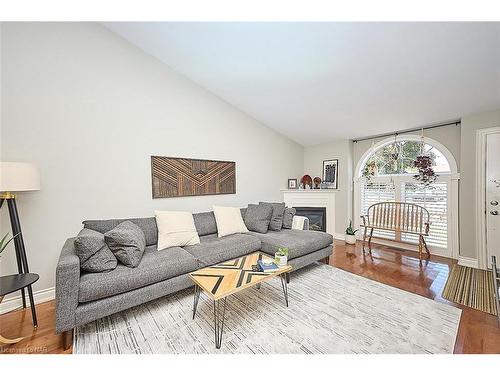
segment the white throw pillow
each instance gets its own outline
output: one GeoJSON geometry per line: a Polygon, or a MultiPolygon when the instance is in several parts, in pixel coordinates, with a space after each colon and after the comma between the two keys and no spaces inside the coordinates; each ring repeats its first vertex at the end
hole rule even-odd
{"type": "Polygon", "coordinates": [[[213,210],[216,222],[218,234],[218,238],[232,234],[249,232],[242,218],[240,208],[235,207],[231,207],[213,206],[213,210]]]}
{"type": "Polygon", "coordinates": [[[174,246],[183,246],[199,244],[200,240],[194,223],[193,215],[189,212],[173,211],[155,211],[155,216],[158,229],[158,250],[162,250],[174,246]]]}

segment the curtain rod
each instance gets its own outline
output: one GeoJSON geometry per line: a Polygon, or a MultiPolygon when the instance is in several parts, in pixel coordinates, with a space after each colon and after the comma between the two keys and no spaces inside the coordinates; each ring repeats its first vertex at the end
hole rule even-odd
{"type": "Polygon", "coordinates": [[[351,140],[355,143],[361,141],[379,138],[383,137],[399,135],[413,132],[418,131],[423,129],[424,130],[454,125],[456,126],[461,124],[461,120],[456,120],[456,121],[426,126],[420,127],[404,130],[387,133],[366,137],[351,140]]]}

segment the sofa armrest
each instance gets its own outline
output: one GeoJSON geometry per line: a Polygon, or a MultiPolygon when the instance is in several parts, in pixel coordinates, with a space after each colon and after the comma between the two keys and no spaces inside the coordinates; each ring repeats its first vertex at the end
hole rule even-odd
{"type": "Polygon", "coordinates": [[[307,217],[303,216],[295,215],[293,218],[292,224],[292,228],[296,229],[305,230],[309,230],[309,220],[307,217]],[[303,225],[302,223],[303,221],[303,225]]]}
{"type": "Polygon", "coordinates": [[[78,300],[80,273],[80,262],[78,257],[75,252],[74,243],[74,238],[70,238],[65,242],[60,255],[56,269],[56,288],[55,292],[56,302],[56,332],[60,333],[74,328],[76,324],[76,309],[78,305],[78,300]]]}

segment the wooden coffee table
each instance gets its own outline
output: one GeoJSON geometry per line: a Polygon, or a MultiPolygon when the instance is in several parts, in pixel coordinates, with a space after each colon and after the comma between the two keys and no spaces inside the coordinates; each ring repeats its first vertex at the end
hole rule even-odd
{"type": "Polygon", "coordinates": [[[282,286],[286,304],[288,308],[288,294],[286,274],[292,271],[292,267],[288,265],[281,267],[276,272],[258,272],[252,271],[252,265],[256,265],[259,259],[268,259],[272,260],[275,259],[261,252],[256,252],[251,254],[221,263],[198,270],[189,274],[195,285],[193,312],[193,320],[195,317],[201,290],[213,301],[214,315],[215,347],[220,350],[222,339],[227,297],[233,294],[250,287],[255,286],[259,287],[261,282],[276,276],[280,276],[282,286]]]}

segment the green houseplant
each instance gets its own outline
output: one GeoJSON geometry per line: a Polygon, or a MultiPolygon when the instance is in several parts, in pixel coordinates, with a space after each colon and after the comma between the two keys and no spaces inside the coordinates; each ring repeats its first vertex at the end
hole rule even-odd
{"type": "Polygon", "coordinates": [[[286,266],[289,252],[289,249],[285,247],[280,247],[276,253],[275,254],[275,263],[279,266],[286,266]]]}
{"type": "Polygon", "coordinates": [[[345,234],[345,240],[346,244],[354,244],[356,243],[356,239],[355,235],[358,230],[359,229],[354,230],[354,229],[352,226],[352,220],[350,220],[349,225],[346,229],[345,234]]]}
{"type": "Polygon", "coordinates": [[[1,257],[2,253],[10,242],[16,237],[19,233],[15,235],[9,239],[7,239],[9,235],[9,233],[7,233],[0,241],[0,264],[1,262],[1,257]]]}
{"type": "Polygon", "coordinates": [[[7,246],[19,233],[15,235],[9,239],[6,238],[10,235],[9,234],[8,232],[0,241],[0,257],[1,255],[1,254],[7,246]]]}

